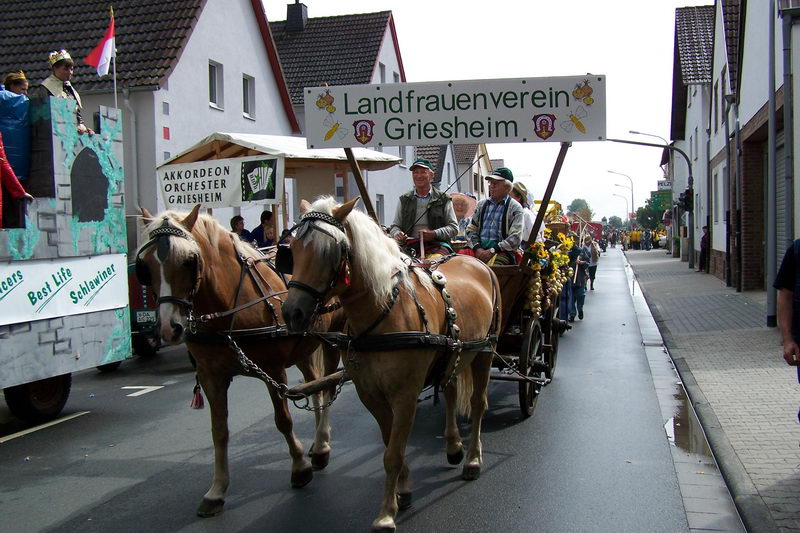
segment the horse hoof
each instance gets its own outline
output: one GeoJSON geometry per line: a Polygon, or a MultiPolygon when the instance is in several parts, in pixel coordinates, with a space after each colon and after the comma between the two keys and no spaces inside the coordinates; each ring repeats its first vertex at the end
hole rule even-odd
{"type": "Polygon", "coordinates": [[[373,524],[371,529],[371,533],[392,533],[396,531],[396,527],[393,522],[390,524],[373,524]]]}
{"type": "Polygon", "coordinates": [[[399,510],[406,510],[412,506],[412,495],[411,491],[406,493],[397,493],[397,502],[399,510]]]}
{"type": "Polygon", "coordinates": [[[204,498],[197,510],[197,516],[204,518],[212,517],[221,513],[225,502],[224,499],[208,499],[204,498]]]}
{"type": "Polygon", "coordinates": [[[313,467],[308,467],[298,471],[292,472],[291,479],[291,484],[292,488],[301,488],[305,486],[310,483],[313,478],[313,467]]]}
{"type": "Polygon", "coordinates": [[[312,466],[314,470],[321,470],[327,467],[329,463],[330,452],[317,454],[312,452],[311,456],[311,460],[312,466]]]}
{"type": "Polygon", "coordinates": [[[480,465],[465,465],[463,469],[462,476],[463,480],[471,481],[476,480],[480,477],[480,465]]]}
{"type": "Polygon", "coordinates": [[[448,453],[447,456],[448,463],[452,465],[458,465],[463,461],[464,457],[464,451],[462,447],[459,451],[453,454],[448,453]]]}

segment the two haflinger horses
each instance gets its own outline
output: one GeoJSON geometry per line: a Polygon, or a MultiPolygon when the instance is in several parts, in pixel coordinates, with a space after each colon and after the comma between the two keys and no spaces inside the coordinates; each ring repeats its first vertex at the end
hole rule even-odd
{"type": "Polygon", "coordinates": [[[471,415],[472,433],[461,477],[467,480],[479,478],[482,459],[480,435],[482,417],[487,407],[487,392],[494,347],[500,326],[500,289],[494,273],[483,263],[468,256],[453,256],[427,267],[413,266],[394,241],[369,217],[353,208],[359,198],[338,206],[331,197],[323,197],[311,205],[304,201],[300,208],[304,212],[291,245],[292,277],[282,313],[291,331],[307,331],[315,324],[319,307],[331,298],[339,298],[348,322],[344,358],[346,371],[354,382],[361,400],[379,424],[384,443],[385,491],[379,514],[372,526],[374,531],[394,531],[397,510],[411,505],[411,484],[404,451],[413,425],[419,393],[430,382],[444,387],[446,402],[446,452],[450,464],[459,464],[465,455],[456,422],[456,408],[471,415]]]}
{"type": "MultiPolygon", "coordinates": [[[[198,215],[199,205],[187,214],[168,211],[155,216],[142,209],[148,242],[139,249],[136,262],[136,273],[143,285],[150,285],[157,292],[161,335],[166,344],[177,344],[184,341],[197,362],[197,378],[209,401],[214,452],[214,472],[212,482],[197,511],[199,516],[212,516],[221,513],[229,483],[227,447],[229,437],[227,391],[234,375],[252,375],[266,381],[273,405],[276,425],[287,441],[291,458],[291,485],[301,487],[311,481],[314,470],[327,466],[330,449],[330,429],[327,410],[316,413],[316,435],[311,451],[311,463],[305,458],[303,448],[293,431],[292,421],[285,396],[287,366],[296,365],[307,381],[317,379],[321,371],[330,374],[338,365],[338,351],[327,348],[321,356],[318,339],[289,334],[282,319],[281,300],[287,291],[283,278],[267,264],[263,255],[206,215],[198,215]]],[[[318,318],[317,326],[322,330],[343,328],[334,315],[326,314],[318,318]]],[[[319,406],[319,395],[313,395],[314,404],[319,406]]]]}

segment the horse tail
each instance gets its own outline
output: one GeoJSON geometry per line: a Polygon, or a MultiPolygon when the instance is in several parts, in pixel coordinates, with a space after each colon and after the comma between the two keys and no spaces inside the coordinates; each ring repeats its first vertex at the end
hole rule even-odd
{"type": "Polygon", "coordinates": [[[473,377],[471,367],[470,365],[466,365],[464,369],[457,375],[456,382],[457,393],[456,402],[456,407],[458,415],[467,416],[471,415],[471,399],[473,391],[473,377]]]}

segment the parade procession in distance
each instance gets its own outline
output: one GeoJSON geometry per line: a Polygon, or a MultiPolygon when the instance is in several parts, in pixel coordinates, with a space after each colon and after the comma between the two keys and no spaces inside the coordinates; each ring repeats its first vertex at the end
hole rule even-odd
{"type": "Polygon", "coordinates": [[[128,0],[55,6],[44,0],[22,0],[3,6],[0,102],[0,491],[1,531],[388,531],[800,531],[798,422],[800,346],[793,180],[797,152],[791,74],[798,62],[800,8],[794,0],[710,1],[686,8],[672,0],[643,12],[634,0],[614,0],[603,8],[582,0],[566,34],[556,5],[489,7],[380,1],[381,12],[348,0],[336,6],[251,0],[189,0],[175,4],[128,0]],[[446,19],[462,27],[478,23],[480,42],[447,30],[446,19]],[[624,17],[632,22],[623,39],[607,30],[624,17]],[[751,80],[770,78],[768,91],[751,80]]]}

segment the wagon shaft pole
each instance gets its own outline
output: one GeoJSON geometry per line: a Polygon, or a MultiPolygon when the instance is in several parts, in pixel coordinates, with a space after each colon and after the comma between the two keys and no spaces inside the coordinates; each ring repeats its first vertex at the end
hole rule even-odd
{"type": "Polygon", "coordinates": [[[351,148],[347,147],[344,150],[349,163],[361,197],[361,199],[365,206],[367,212],[379,225],[382,223],[377,217],[372,202],[365,184],[359,167],[351,148]]]}
{"type": "MultiPolygon", "coordinates": [[[[307,397],[318,392],[330,389],[334,389],[342,380],[344,369],[338,371],[313,381],[301,384],[291,388],[286,392],[286,396],[290,398],[298,398],[307,397]]],[[[349,378],[345,376],[344,380],[349,382],[349,378]]]]}
{"type": "Polygon", "coordinates": [[[567,151],[572,143],[561,143],[561,147],[547,187],[543,197],[532,229],[527,241],[522,243],[523,250],[527,250],[532,239],[534,240],[538,234],[539,229],[543,223],[544,217],[548,207],[555,186],[566,156],[567,151]]]}

